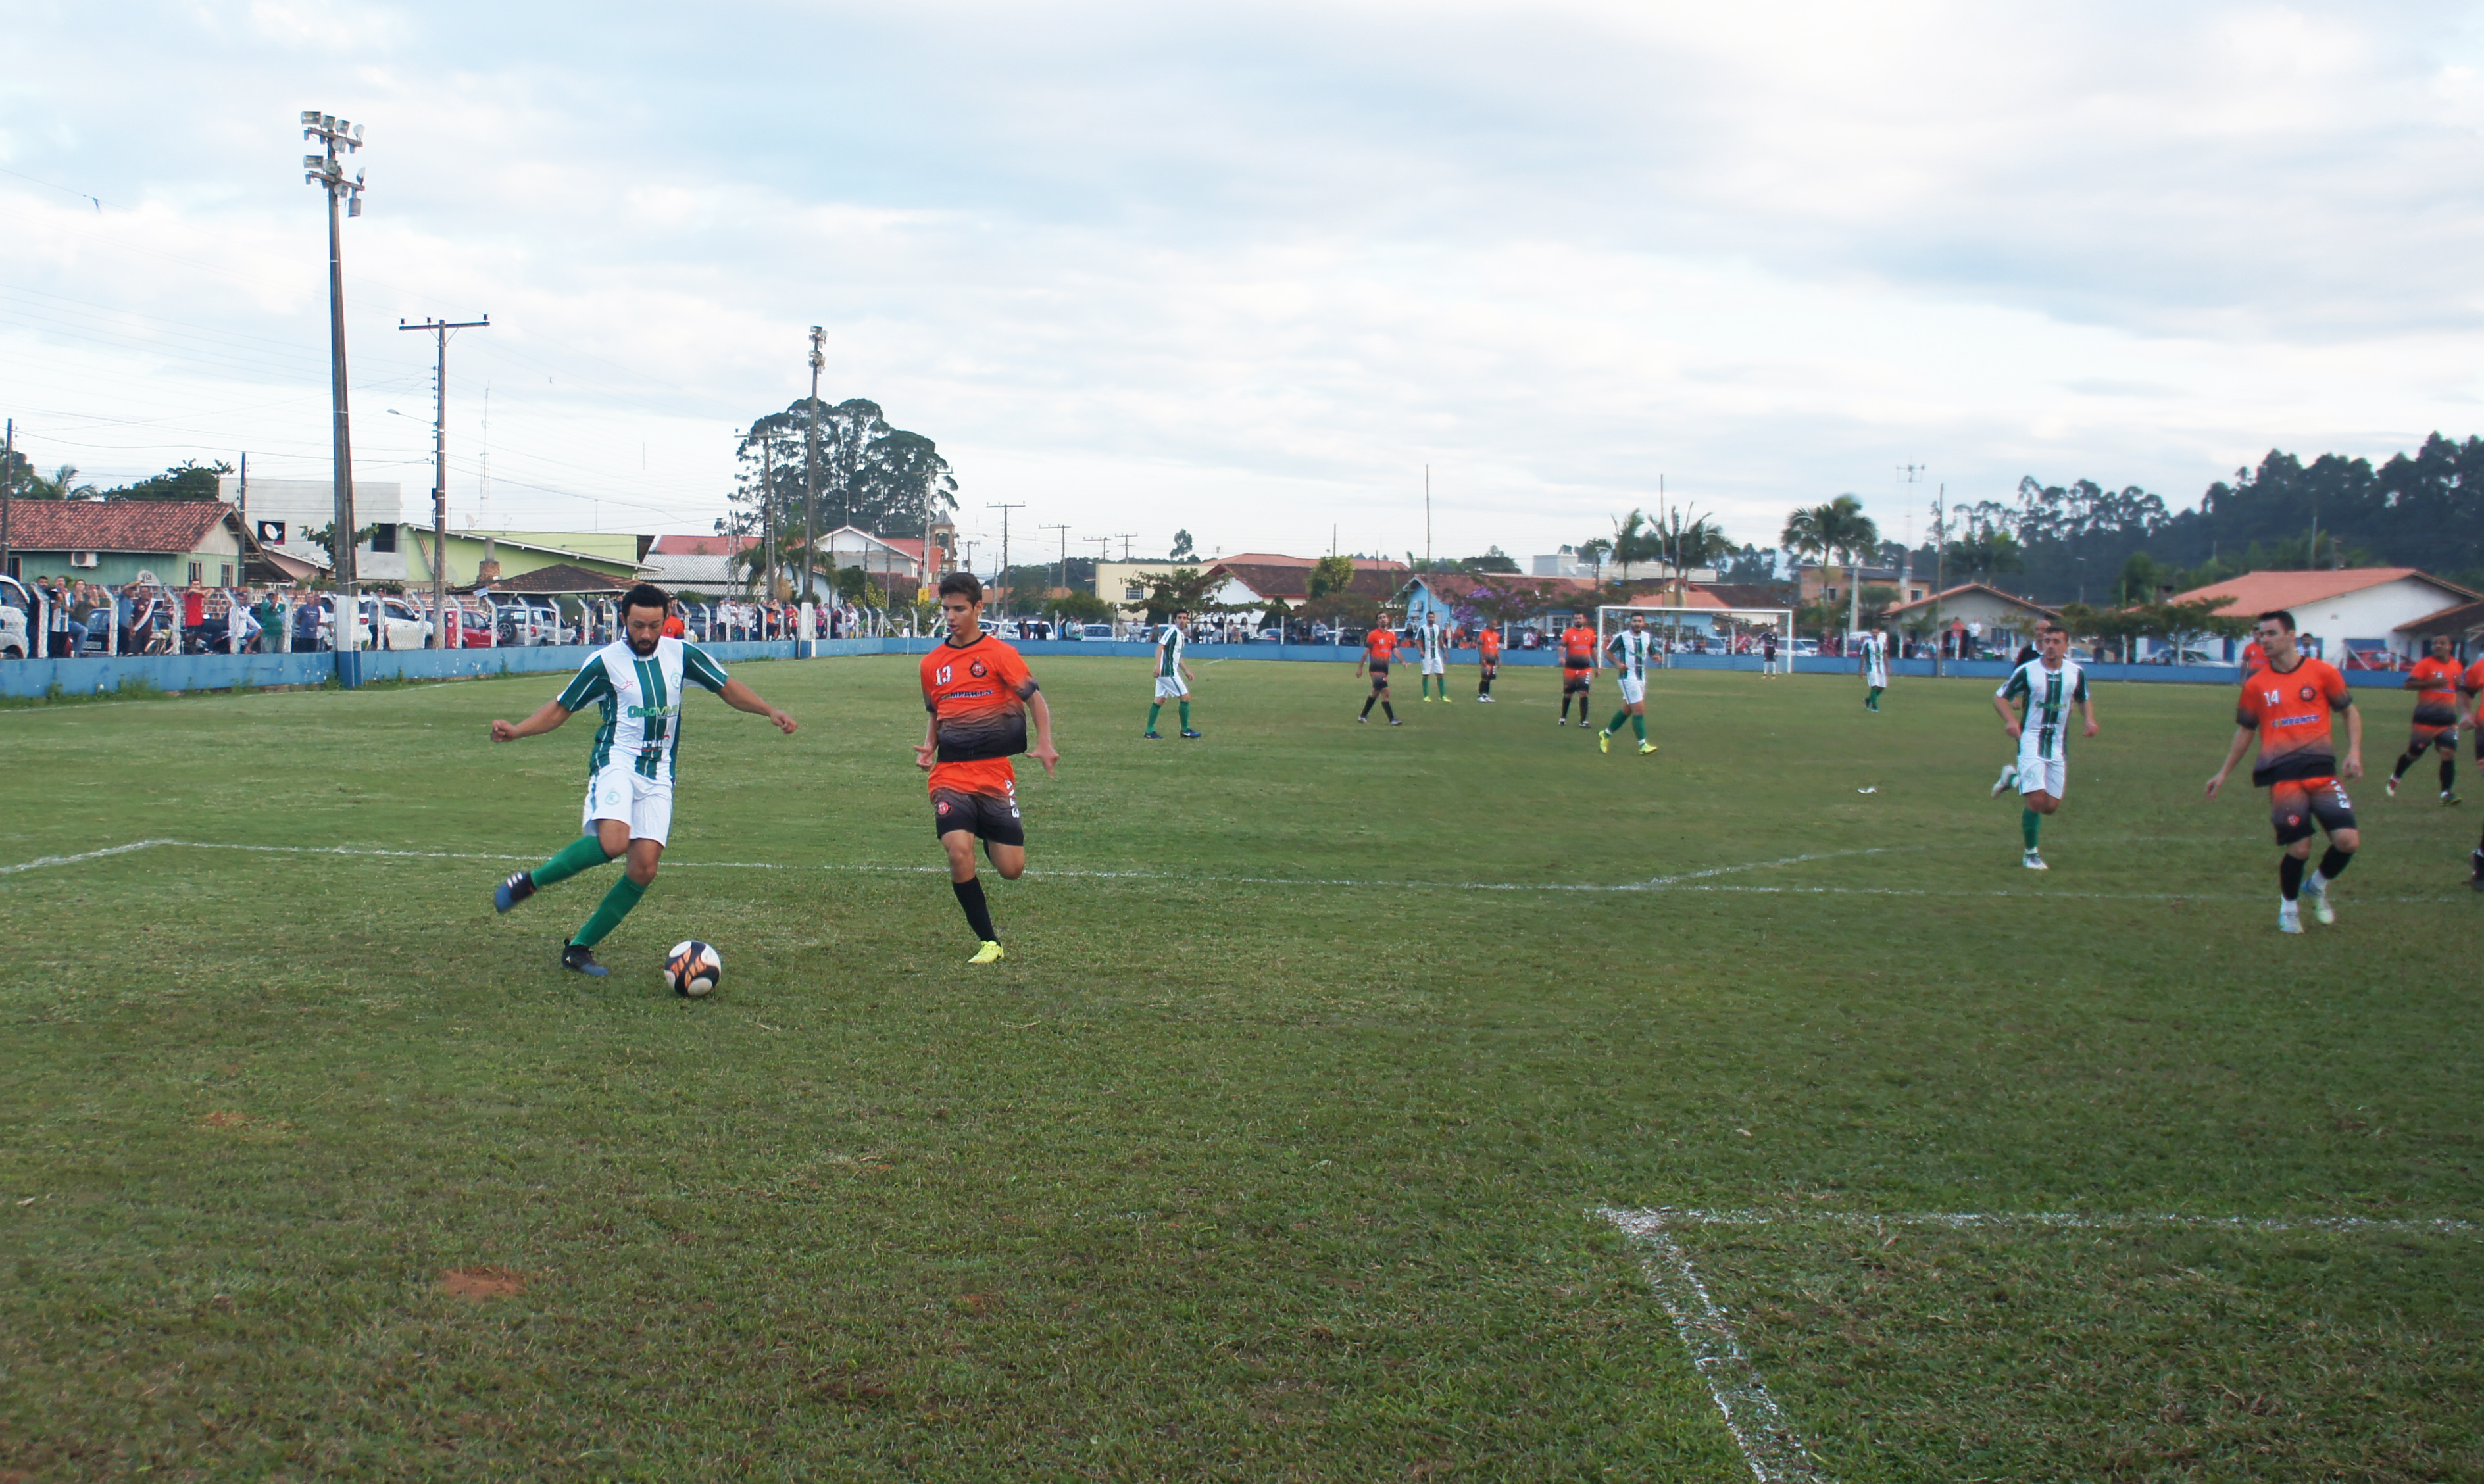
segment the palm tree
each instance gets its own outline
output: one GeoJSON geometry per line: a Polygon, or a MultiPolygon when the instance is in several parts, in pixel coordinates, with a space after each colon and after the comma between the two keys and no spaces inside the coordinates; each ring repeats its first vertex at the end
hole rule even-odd
{"type": "Polygon", "coordinates": [[[91,498],[97,493],[93,483],[78,483],[79,471],[74,465],[64,465],[59,467],[51,476],[36,474],[30,476],[23,494],[28,498],[41,499],[78,499],[91,498]]]}
{"type": "Polygon", "coordinates": [[[1577,555],[1590,562],[1595,575],[1593,580],[1597,590],[1602,588],[1601,567],[1606,556],[1614,552],[1616,543],[1611,538],[1596,537],[1580,543],[1577,549],[1577,555]]]}
{"type": "Polygon", "coordinates": [[[1781,544],[1791,550],[1823,559],[1833,555],[1840,558],[1846,570],[1850,598],[1849,633],[1859,623],[1859,591],[1853,578],[1856,554],[1873,551],[1878,544],[1877,526],[1862,512],[1861,500],[1849,493],[1818,506],[1800,507],[1792,512],[1781,535],[1781,544]]]}

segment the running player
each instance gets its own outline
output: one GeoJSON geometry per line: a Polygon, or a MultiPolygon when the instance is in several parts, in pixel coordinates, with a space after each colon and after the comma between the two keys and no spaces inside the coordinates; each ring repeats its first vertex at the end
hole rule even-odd
{"type": "Polygon", "coordinates": [[[2023,866],[2036,871],[2049,869],[2038,850],[2041,819],[2058,811],[2066,783],[2066,744],[2067,713],[2073,705],[2083,710],[2086,737],[2098,735],[2092,698],[2081,666],[2066,658],[2068,634],[2049,622],[2038,630],[2038,658],[2020,663],[1992,698],[2005,723],[2005,733],[2018,742],[2019,758],[2010,776],[2015,778],[2022,796],[2023,866]],[[2012,713],[2012,701],[2023,703],[2020,715],[2012,713]]]}
{"type": "Polygon", "coordinates": [[[1645,715],[1645,671],[1656,642],[1642,614],[1634,614],[1627,628],[1615,634],[1606,648],[1614,655],[1623,707],[1599,733],[1599,751],[1607,752],[1613,732],[1627,716],[1634,728],[1640,754],[1653,754],[1659,749],[1647,737],[1645,715]]]}
{"type": "Polygon", "coordinates": [[[2439,751],[2440,803],[2449,806],[2458,802],[2455,786],[2459,716],[2458,694],[2462,669],[2454,659],[2454,640],[2446,634],[2435,634],[2430,641],[2430,654],[2411,666],[2401,688],[2418,691],[2408,748],[2396,762],[2385,790],[2393,798],[2400,779],[2427,749],[2439,751]]]}
{"type": "Polygon", "coordinates": [[[1376,624],[1368,631],[1364,651],[1358,661],[1357,680],[1362,679],[1367,671],[1370,678],[1370,691],[1358,717],[1359,723],[1367,723],[1369,712],[1375,702],[1382,706],[1390,725],[1403,725],[1394,715],[1389,682],[1389,670],[1399,644],[1399,636],[1383,622],[1376,624]]]}
{"type": "Polygon", "coordinates": [[[2335,922],[2328,887],[2345,868],[2361,842],[2351,802],[2342,788],[2333,742],[2332,719],[2336,712],[2345,712],[2349,744],[2341,775],[2348,780],[2361,777],[2362,722],[2342,676],[2325,661],[2298,654],[2293,615],[2282,610],[2259,614],[2255,633],[2269,661],[2240,693],[2236,730],[2225,763],[2205,786],[2212,799],[2256,733],[2260,746],[2252,783],[2271,788],[2272,818],[2281,849],[2281,931],[2302,932],[2297,898],[2309,895],[2316,921],[2335,922]],[[2305,868],[2314,828],[2327,830],[2330,847],[2307,882],[2305,868]]]}
{"type": "Polygon", "coordinates": [[[1153,662],[1154,695],[1142,740],[1162,740],[1155,727],[1164,702],[1170,697],[1177,700],[1182,739],[1198,739],[1202,735],[1191,728],[1189,681],[1193,679],[1183,658],[1188,613],[1184,610],[1174,612],[1157,634],[1153,662]]]}
{"type": "Polygon", "coordinates": [[[1496,702],[1491,690],[1498,669],[1501,642],[1497,626],[1487,624],[1479,630],[1476,635],[1479,674],[1478,702],[1487,703],[1496,702]]]}
{"type": "MultiPolygon", "coordinates": [[[[2459,689],[2469,697],[2466,710],[2460,720],[2473,738],[2475,758],[2479,768],[2484,768],[2484,655],[2480,657],[2466,669],[2459,683],[2459,689]]],[[[2470,888],[2484,893],[2484,839],[2480,839],[2478,847],[2470,855],[2470,888]]]]}
{"type": "Polygon", "coordinates": [[[1573,622],[1558,637],[1563,676],[1560,725],[1568,725],[1568,709],[1573,695],[1577,698],[1580,715],[1579,724],[1582,729],[1590,724],[1590,688],[1594,674],[1600,666],[1598,636],[1595,630],[1586,626],[1582,620],[1574,617],[1573,622]]]}
{"type": "Polygon", "coordinates": [[[768,704],[697,647],[663,634],[670,607],[666,593],[652,584],[639,583],[622,599],[625,637],[595,652],[558,696],[521,723],[494,719],[491,740],[500,743],[553,731],[592,702],[602,717],[590,752],[582,835],[534,870],[512,873],[494,892],[494,908],[504,914],[539,890],[627,853],[624,870],[583,926],[562,943],[559,961],[567,969],[600,979],[609,971],[595,959],[593,949],[637,904],[655,877],[669,834],[685,681],[710,690],[737,710],[767,717],[788,736],[797,728],[795,719],[768,704]]]}
{"type": "Polygon", "coordinates": [[[1867,710],[1876,712],[1880,710],[1878,699],[1888,687],[1886,635],[1878,632],[1867,632],[1860,636],[1861,667],[1867,683],[1867,693],[1864,704],[1867,710]]]}
{"type": "Polygon", "coordinates": [[[1028,753],[1053,774],[1060,756],[1053,746],[1049,707],[1016,649],[982,632],[983,587],[970,572],[943,576],[937,592],[949,635],[920,661],[920,679],[929,717],[925,742],[915,748],[917,766],[926,770],[936,833],[949,864],[955,896],[981,946],[969,963],[989,963],[1005,958],[974,863],[974,841],[981,836],[986,855],[1004,879],[1017,879],[1025,868],[1024,828],[1014,795],[1013,754],[1028,753]],[[1037,742],[1028,748],[1026,719],[1031,710],[1036,723],[1037,742]]]}
{"type": "Polygon", "coordinates": [[[1448,634],[1436,610],[1427,609],[1423,620],[1416,634],[1420,659],[1420,678],[1418,682],[1422,700],[1431,700],[1431,688],[1437,676],[1441,701],[1450,701],[1445,681],[1445,650],[1448,634]]]}

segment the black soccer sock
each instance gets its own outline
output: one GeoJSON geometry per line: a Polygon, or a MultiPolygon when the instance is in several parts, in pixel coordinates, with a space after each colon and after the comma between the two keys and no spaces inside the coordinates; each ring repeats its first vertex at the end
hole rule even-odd
{"type": "Polygon", "coordinates": [[[1377,695],[1367,697],[1361,713],[1362,715],[1367,717],[1369,712],[1377,699],[1377,695]]]}
{"type": "Polygon", "coordinates": [[[1381,705],[1388,719],[1394,720],[1393,706],[1390,702],[1384,700],[1381,705]]]}
{"type": "Polygon", "coordinates": [[[2282,855],[2280,869],[2282,894],[2284,901],[2290,904],[2298,900],[2307,864],[2306,860],[2289,852],[2282,855]]]}
{"type": "Polygon", "coordinates": [[[2317,877],[2324,884],[2336,878],[2351,861],[2353,852],[2341,850],[2333,844],[2326,850],[2317,868],[2317,877]]]}
{"type": "Polygon", "coordinates": [[[2439,765],[2439,773],[2442,794],[2446,795],[2455,792],[2456,763],[2454,757],[2443,757],[2439,765]]]}
{"type": "Polygon", "coordinates": [[[961,881],[953,880],[953,890],[971,928],[981,941],[997,941],[996,932],[990,917],[985,894],[978,877],[961,881]]]}
{"type": "Polygon", "coordinates": [[[2417,759],[2418,753],[2410,751],[2401,756],[2395,763],[2392,772],[2392,781],[2400,780],[2417,759]]]}

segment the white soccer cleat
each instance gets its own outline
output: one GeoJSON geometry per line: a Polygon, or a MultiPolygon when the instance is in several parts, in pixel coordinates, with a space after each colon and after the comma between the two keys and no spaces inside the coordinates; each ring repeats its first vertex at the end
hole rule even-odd
{"type": "Polygon", "coordinates": [[[2028,850],[2023,853],[2022,864],[2026,869],[2041,871],[2049,869],[2037,850],[2028,850]]]}
{"type": "Polygon", "coordinates": [[[2298,934],[2304,931],[2300,919],[2298,907],[2295,903],[2285,903],[2282,906],[2278,922],[2279,931],[2298,934]]]}
{"type": "Polygon", "coordinates": [[[1998,797],[2015,781],[2016,771],[2014,766],[2005,766],[1990,792],[1991,796],[1998,797]]]}
{"type": "Polygon", "coordinates": [[[2385,788],[2387,796],[2394,798],[2398,789],[2399,777],[2392,776],[2386,781],[2385,788]]]}
{"type": "Polygon", "coordinates": [[[2315,875],[2303,882],[2302,895],[2310,904],[2313,920],[2324,925],[2334,924],[2336,916],[2327,887],[2315,875]]]}

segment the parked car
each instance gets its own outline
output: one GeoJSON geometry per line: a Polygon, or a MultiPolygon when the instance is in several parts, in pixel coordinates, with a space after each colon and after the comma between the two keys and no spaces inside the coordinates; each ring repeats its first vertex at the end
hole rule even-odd
{"type": "Polygon", "coordinates": [[[575,642],[575,629],[565,623],[552,598],[537,595],[497,596],[493,600],[500,644],[507,646],[545,646],[575,642]]]}
{"type": "MultiPolygon", "coordinates": [[[[424,648],[431,626],[429,620],[402,598],[388,596],[381,599],[382,622],[381,642],[375,647],[369,620],[359,613],[355,615],[353,632],[358,649],[381,648],[413,650],[424,648]]],[[[309,606],[312,616],[306,624],[297,612],[297,636],[314,624],[316,647],[330,650],[337,646],[336,598],[324,595],[309,606]]]]}
{"type": "Polygon", "coordinates": [[[26,659],[33,653],[30,636],[34,630],[34,602],[26,587],[14,578],[0,575],[0,658],[14,660],[26,659]]]}

